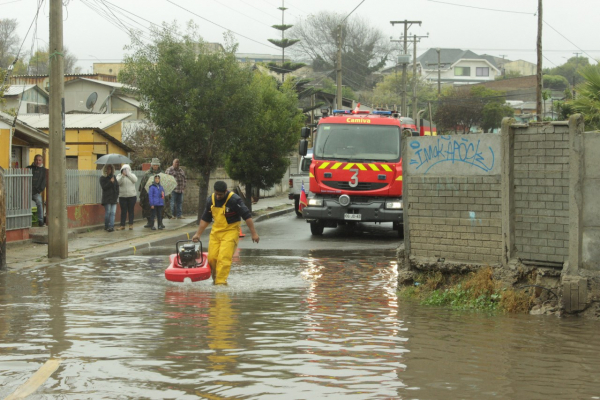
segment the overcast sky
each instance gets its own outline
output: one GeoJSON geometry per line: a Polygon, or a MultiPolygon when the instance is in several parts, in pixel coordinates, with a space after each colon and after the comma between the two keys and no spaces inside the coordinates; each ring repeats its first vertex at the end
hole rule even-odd
{"type": "MultiPolygon", "coordinates": [[[[269,26],[281,23],[280,0],[64,0],[64,43],[78,59],[83,72],[90,72],[93,62],[120,62],[125,53],[124,46],[130,42],[126,28],[115,26],[117,17],[126,27],[141,29],[166,21],[184,24],[190,20],[195,21],[204,39],[210,42],[222,42],[223,34],[227,29],[238,34],[239,52],[248,53],[281,54],[281,50],[270,44],[267,38],[278,38],[280,33],[269,26]],[[99,10],[109,13],[102,3],[109,6],[115,15],[108,21],[99,10]]],[[[409,33],[430,36],[419,43],[417,56],[429,48],[459,48],[515,60],[521,59],[536,63],[537,0],[365,0],[352,15],[365,19],[382,30],[387,37],[399,38],[403,31],[402,25],[391,26],[390,20],[407,20],[422,21],[422,26],[412,26],[409,33]]],[[[543,32],[544,68],[562,64],[576,53],[591,59],[600,59],[600,0],[544,0],[543,18],[545,22],[543,32]]],[[[44,0],[37,23],[33,23],[39,0],[0,0],[0,18],[16,18],[19,24],[18,30],[25,52],[35,46],[44,47],[48,40],[48,16],[49,0],[44,0]],[[32,24],[31,32],[25,35],[32,24]]],[[[285,0],[286,12],[285,21],[291,24],[308,15],[325,10],[347,14],[360,4],[362,0],[285,0]]]]}

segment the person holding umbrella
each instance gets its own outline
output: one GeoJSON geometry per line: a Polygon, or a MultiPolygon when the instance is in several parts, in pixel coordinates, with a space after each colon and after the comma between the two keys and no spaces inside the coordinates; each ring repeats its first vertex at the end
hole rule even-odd
{"type": "Polygon", "coordinates": [[[113,165],[109,164],[105,164],[103,168],[103,172],[100,178],[100,183],[102,190],[102,204],[105,209],[105,230],[109,232],[114,232],[114,222],[117,202],[119,195],[119,185],[116,178],[115,178],[113,165]]]}

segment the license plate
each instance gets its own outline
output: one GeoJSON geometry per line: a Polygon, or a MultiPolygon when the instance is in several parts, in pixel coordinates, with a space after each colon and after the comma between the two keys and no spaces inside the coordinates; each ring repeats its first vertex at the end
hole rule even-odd
{"type": "Polygon", "coordinates": [[[345,215],[344,213],[344,219],[347,220],[361,220],[361,214],[350,214],[346,213],[345,215]]]}

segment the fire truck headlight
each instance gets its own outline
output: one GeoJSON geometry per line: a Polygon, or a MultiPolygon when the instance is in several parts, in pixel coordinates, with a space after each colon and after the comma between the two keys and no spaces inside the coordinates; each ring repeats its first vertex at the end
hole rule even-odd
{"type": "Polygon", "coordinates": [[[397,200],[399,201],[389,201],[385,203],[385,208],[388,209],[401,209],[403,208],[403,204],[402,200],[397,200]]]}
{"type": "Polygon", "coordinates": [[[310,198],[308,201],[308,206],[323,206],[323,200],[321,199],[310,198]]]}

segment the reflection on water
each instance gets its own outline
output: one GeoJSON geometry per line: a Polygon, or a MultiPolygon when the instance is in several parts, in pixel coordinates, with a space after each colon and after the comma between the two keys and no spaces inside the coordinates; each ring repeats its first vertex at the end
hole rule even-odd
{"type": "Polygon", "coordinates": [[[408,398],[413,399],[478,398],[593,398],[600,395],[600,362],[597,356],[600,324],[586,320],[523,316],[494,316],[423,307],[396,298],[396,266],[393,253],[388,254],[272,252],[255,250],[242,252],[234,263],[228,287],[214,287],[207,281],[190,284],[176,284],[165,281],[163,272],[169,259],[164,255],[107,259],[102,262],[0,274],[0,399],[6,396],[28,379],[49,357],[62,358],[62,365],[32,398],[46,398],[321,398],[408,398]]]}

